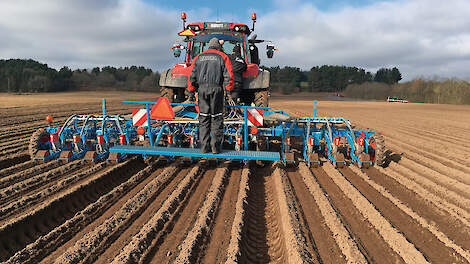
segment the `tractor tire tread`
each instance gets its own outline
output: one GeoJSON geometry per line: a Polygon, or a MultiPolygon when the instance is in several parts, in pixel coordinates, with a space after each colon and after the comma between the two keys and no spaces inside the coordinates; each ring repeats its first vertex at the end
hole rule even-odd
{"type": "Polygon", "coordinates": [[[41,138],[45,136],[45,137],[49,138],[49,134],[45,129],[41,128],[38,128],[31,136],[29,146],[28,148],[29,152],[31,158],[33,158],[36,153],[40,150],[40,146],[39,141],[40,143],[41,138]]]}

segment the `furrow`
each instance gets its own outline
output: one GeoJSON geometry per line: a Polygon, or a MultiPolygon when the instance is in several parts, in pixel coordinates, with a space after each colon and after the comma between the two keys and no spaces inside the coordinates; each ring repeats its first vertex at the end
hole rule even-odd
{"type": "MultiPolygon", "coordinates": [[[[97,264],[105,264],[110,263],[119,252],[122,249],[129,243],[134,235],[137,234],[144,225],[154,214],[160,207],[171,192],[173,192],[178,184],[190,170],[187,166],[182,166],[181,170],[165,184],[165,186],[152,202],[148,205],[136,219],[132,221],[128,227],[114,240],[106,248],[98,257],[94,262],[97,264]]],[[[96,227],[91,227],[88,232],[84,231],[82,236],[91,231],[103,223],[115,213],[124,204],[133,197],[149,183],[161,174],[161,171],[157,171],[150,176],[142,185],[138,190],[132,190],[135,194],[126,198],[129,198],[124,201],[120,201],[121,205],[114,208],[114,210],[107,212],[108,215],[104,217],[104,219],[98,223],[93,223],[96,227]]]]}
{"type": "Polygon", "coordinates": [[[430,230],[420,224],[420,222],[414,219],[393,202],[376,190],[359,176],[347,168],[341,170],[341,174],[367,199],[374,205],[378,212],[403,234],[406,238],[409,241],[425,256],[428,261],[435,263],[467,263],[463,257],[457,254],[457,252],[451,248],[447,248],[444,243],[437,238],[430,230]]]}
{"type": "Polygon", "coordinates": [[[179,248],[179,253],[174,262],[175,263],[193,263],[200,259],[199,254],[203,245],[204,245],[208,235],[211,231],[214,222],[215,214],[220,204],[225,187],[225,183],[229,174],[228,164],[227,162],[222,165],[223,166],[218,168],[212,181],[211,185],[205,198],[204,202],[198,211],[198,215],[192,228],[188,233],[182,242],[179,248]]]}
{"type": "Polygon", "coordinates": [[[318,183],[328,201],[343,225],[347,230],[367,262],[372,263],[380,260],[384,263],[392,263],[403,262],[403,259],[390,246],[383,238],[377,229],[371,223],[368,218],[364,216],[358,208],[356,208],[351,200],[344,192],[322,168],[313,168],[311,170],[315,179],[318,183]]]}
{"type": "Polygon", "coordinates": [[[357,209],[364,215],[380,234],[382,237],[395,252],[400,255],[403,260],[407,263],[428,263],[424,256],[395,228],[379,213],[371,203],[342,176],[339,172],[335,170],[331,164],[325,162],[323,168],[336,184],[352,202],[357,209]]]}
{"type": "MultiPolygon", "coordinates": [[[[452,167],[464,171],[468,171],[470,166],[470,162],[466,160],[462,159],[455,155],[453,153],[451,149],[449,151],[451,154],[438,150],[441,148],[428,148],[423,145],[418,143],[404,142],[399,138],[395,138],[388,136],[386,138],[387,142],[387,146],[389,146],[393,149],[398,151],[400,150],[407,149],[442,163],[445,165],[451,165],[448,167],[452,167]]],[[[398,152],[400,153],[404,151],[398,152]]]]}
{"type": "MultiPolygon", "coordinates": [[[[2,152],[0,152],[0,156],[4,156],[2,157],[9,156],[14,156],[18,153],[27,153],[28,147],[27,145],[23,145],[25,146],[9,150],[2,152]]],[[[13,164],[7,166],[10,166],[15,164],[17,163],[13,163],[13,164]]],[[[28,160],[29,158],[29,154],[27,158],[28,160]]]]}
{"type": "MultiPolygon", "coordinates": [[[[460,166],[452,161],[445,161],[434,156],[423,155],[422,151],[414,150],[410,148],[411,150],[404,153],[405,156],[410,159],[446,175],[462,181],[466,183],[470,182],[470,167],[464,166],[460,166]]],[[[391,148],[395,150],[399,150],[400,148],[393,144],[389,144],[391,148]]]]}
{"type": "MultiPolygon", "coordinates": [[[[315,204],[324,220],[317,216],[316,222],[314,219],[315,214],[311,212],[311,222],[310,226],[312,228],[324,222],[326,226],[322,229],[318,230],[313,234],[314,238],[317,237],[320,256],[326,263],[342,262],[344,261],[348,263],[368,263],[357,246],[355,242],[341,222],[340,220],[325,194],[315,180],[313,175],[304,163],[299,163],[299,171],[309,193],[313,199],[313,201],[309,203],[304,203],[306,207],[315,206],[315,204]]],[[[301,189],[300,186],[295,188],[297,190],[301,189]]],[[[303,197],[308,197],[308,195],[303,195],[303,197]]]]}
{"type": "Polygon", "coordinates": [[[233,232],[238,232],[231,230],[234,228],[236,214],[238,213],[237,203],[239,195],[247,186],[247,182],[242,182],[242,172],[246,171],[245,168],[239,168],[236,162],[232,162],[231,173],[227,181],[226,188],[223,194],[222,200],[216,214],[213,227],[206,245],[201,263],[223,263],[226,261],[230,246],[230,242],[232,237],[233,232]]]}
{"type": "MultiPolygon", "coordinates": [[[[355,174],[359,176],[383,196],[389,200],[402,211],[412,218],[424,228],[428,229],[439,241],[449,248],[453,250],[463,257],[466,261],[470,263],[470,252],[468,251],[470,244],[470,238],[465,235],[462,238],[461,234],[456,234],[450,238],[439,229],[439,227],[444,227],[450,223],[449,219],[444,220],[435,218],[427,220],[425,219],[415,211],[393,195],[385,188],[373,181],[364,173],[356,167],[351,166],[350,168],[355,174]],[[453,242],[459,242],[465,249],[453,242]]],[[[462,225],[457,226],[454,222],[454,228],[460,227],[459,232],[470,234],[470,229],[462,225]]],[[[442,214],[441,212],[434,212],[430,215],[437,215],[442,214]]],[[[451,231],[448,228],[447,231],[451,231]]]]}
{"type": "MultiPolygon", "coordinates": [[[[0,170],[0,182],[2,182],[2,178],[12,175],[21,171],[24,171],[38,165],[38,163],[37,161],[29,160],[24,162],[23,162],[7,168],[0,170]]],[[[0,188],[2,188],[2,186],[0,183],[0,188]]]]}
{"type": "MultiPolygon", "coordinates": [[[[391,178],[410,191],[414,192],[422,198],[435,206],[441,210],[445,211],[466,225],[470,227],[470,213],[452,203],[447,200],[440,197],[433,192],[429,191],[422,186],[419,182],[411,180],[392,170],[386,170],[379,167],[379,172],[386,176],[391,178]]],[[[386,178],[383,179],[386,180],[386,178]]]]}
{"type": "Polygon", "coordinates": [[[144,263],[168,263],[173,262],[179,253],[181,248],[180,247],[185,238],[197,220],[198,212],[204,202],[205,198],[208,194],[209,189],[217,170],[215,166],[211,166],[198,180],[191,190],[190,193],[178,207],[173,218],[165,227],[158,237],[154,240],[146,253],[139,262],[144,263]]]}
{"type": "Polygon", "coordinates": [[[62,180],[58,180],[51,185],[41,186],[41,188],[37,188],[28,193],[23,195],[19,198],[9,203],[4,207],[0,209],[1,218],[4,219],[7,217],[11,217],[11,215],[21,210],[25,210],[26,208],[31,207],[39,202],[40,199],[46,199],[47,197],[59,192],[64,189],[69,188],[76,182],[82,180],[86,178],[92,174],[96,173],[105,168],[106,163],[101,163],[89,168],[75,174],[70,172],[61,175],[62,180]],[[71,176],[64,177],[68,175],[71,176]]]}
{"type": "MultiPolygon", "coordinates": [[[[0,188],[2,189],[19,182],[30,178],[56,168],[60,166],[64,166],[64,163],[59,161],[55,161],[51,162],[45,163],[40,164],[42,163],[33,162],[33,165],[36,165],[16,173],[10,175],[6,177],[0,178],[0,188]]],[[[2,197],[1,194],[0,197],[2,197]]]]}
{"type": "Polygon", "coordinates": [[[126,180],[134,173],[143,168],[143,163],[135,158],[127,162],[117,165],[102,173],[96,174],[84,183],[68,190],[41,203],[41,206],[34,208],[34,210],[27,210],[19,215],[14,219],[11,219],[0,228],[0,262],[9,258],[28,244],[32,243],[41,236],[45,235],[71,218],[77,213],[126,180]]]}
{"type": "Polygon", "coordinates": [[[17,136],[12,140],[3,140],[2,144],[1,142],[0,144],[0,148],[16,146],[20,146],[28,142],[29,140],[29,136],[27,136],[21,137],[17,136]]]}
{"type": "MultiPolygon", "coordinates": [[[[70,242],[90,225],[103,216],[105,212],[111,210],[115,203],[117,203],[121,198],[130,193],[133,197],[132,189],[146,179],[151,172],[155,169],[155,164],[151,164],[131,177],[129,179],[102,196],[96,201],[92,203],[61,225],[54,229],[46,235],[42,236],[9,259],[6,263],[37,263],[42,260],[45,263],[51,263],[59,256],[57,253],[62,251],[61,248],[67,248],[71,246],[70,242]]],[[[117,168],[113,168],[115,171],[117,168]]]]}
{"type": "Polygon", "coordinates": [[[38,188],[39,186],[44,185],[58,178],[71,171],[75,171],[82,168],[79,166],[83,165],[81,160],[77,160],[46,172],[36,176],[32,177],[8,187],[0,191],[0,202],[4,203],[12,200],[16,198],[17,196],[25,194],[30,191],[34,188],[38,188]]]}
{"type": "Polygon", "coordinates": [[[434,181],[440,185],[445,187],[469,199],[470,197],[470,185],[463,183],[452,178],[442,174],[416,162],[404,157],[400,160],[400,165],[410,170],[421,174],[429,179],[434,181]]]}
{"type": "Polygon", "coordinates": [[[167,222],[171,220],[173,214],[178,209],[178,205],[182,202],[197,179],[201,172],[201,168],[199,164],[191,170],[179,184],[177,188],[171,193],[159,209],[154,215],[140,230],[137,234],[133,236],[131,241],[124,247],[114,259],[111,263],[134,263],[138,262],[148,249],[152,242],[162,230],[167,222]]]}
{"type": "Polygon", "coordinates": [[[417,173],[401,165],[395,163],[391,163],[389,167],[385,171],[392,171],[401,175],[416,182],[425,187],[430,191],[437,194],[445,199],[450,201],[457,206],[466,210],[470,213],[470,199],[463,196],[459,193],[442,186],[431,179],[430,179],[421,173],[417,173]]]}
{"type": "Polygon", "coordinates": [[[168,167],[156,178],[145,186],[146,187],[125,204],[101,225],[96,228],[78,241],[55,261],[55,263],[78,263],[83,262],[88,263],[94,260],[102,251],[113,237],[117,237],[123,230],[127,228],[131,221],[135,219],[148,205],[165,186],[168,181],[172,179],[179,170],[178,166],[173,165],[168,167]]]}
{"type": "Polygon", "coordinates": [[[0,147],[0,153],[6,153],[17,152],[17,150],[20,150],[27,149],[27,144],[28,140],[23,141],[25,142],[19,142],[13,143],[9,142],[3,146],[0,147]]]}
{"type": "Polygon", "coordinates": [[[16,153],[13,155],[8,156],[3,154],[0,155],[0,157],[3,157],[0,160],[0,169],[3,169],[16,165],[16,164],[25,162],[30,159],[30,156],[25,152],[19,152],[21,153],[16,153]]]}

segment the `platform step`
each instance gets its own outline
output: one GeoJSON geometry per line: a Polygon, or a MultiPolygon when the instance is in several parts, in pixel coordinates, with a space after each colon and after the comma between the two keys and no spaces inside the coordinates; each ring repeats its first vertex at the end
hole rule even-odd
{"type": "Polygon", "coordinates": [[[246,151],[224,150],[220,154],[205,153],[201,153],[199,148],[187,148],[165,147],[154,147],[140,146],[121,145],[110,148],[110,152],[131,154],[152,155],[175,156],[189,157],[208,158],[233,159],[246,160],[255,160],[276,161],[280,160],[280,155],[278,152],[256,151],[246,151]]]}

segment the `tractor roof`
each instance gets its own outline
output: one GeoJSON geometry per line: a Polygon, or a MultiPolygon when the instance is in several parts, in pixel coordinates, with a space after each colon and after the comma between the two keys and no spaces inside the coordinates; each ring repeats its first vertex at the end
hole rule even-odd
{"type": "Polygon", "coordinates": [[[192,23],[187,25],[186,28],[191,30],[195,32],[202,31],[216,30],[219,31],[228,31],[243,32],[248,35],[252,32],[246,24],[237,23],[225,22],[195,22],[197,23],[192,23]]]}

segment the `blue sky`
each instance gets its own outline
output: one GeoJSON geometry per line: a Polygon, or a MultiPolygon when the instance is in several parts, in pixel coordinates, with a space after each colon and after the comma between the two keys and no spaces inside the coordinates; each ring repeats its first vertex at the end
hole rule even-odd
{"type": "Polygon", "coordinates": [[[219,10],[219,14],[226,13],[241,17],[254,11],[256,12],[265,13],[272,11],[278,6],[285,4],[295,3],[296,5],[300,4],[309,3],[313,5],[321,11],[333,11],[347,7],[362,7],[379,2],[390,1],[393,0],[322,0],[300,1],[275,1],[259,0],[255,1],[251,0],[239,0],[234,4],[235,1],[219,1],[201,0],[197,1],[187,0],[176,1],[172,0],[144,0],[147,2],[160,7],[164,7],[181,10],[181,11],[198,9],[199,8],[209,8],[214,16],[219,10]],[[225,10],[231,10],[228,12],[225,10]]]}
{"type": "Polygon", "coordinates": [[[216,17],[218,12],[221,21],[228,21],[237,18],[247,17],[253,12],[259,13],[260,15],[271,12],[280,7],[295,6],[306,4],[311,4],[321,11],[328,12],[332,12],[343,9],[347,7],[352,7],[359,8],[379,2],[392,1],[395,0],[313,0],[309,1],[295,0],[294,1],[290,0],[285,1],[279,0],[275,1],[259,0],[255,1],[251,0],[226,1],[201,0],[197,1],[187,0],[173,1],[175,0],[144,0],[147,2],[155,6],[174,9],[181,11],[197,10],[201,8],[206,9],[210,12],[210,15],[216,17]]]}
{"type": "Polygon", "coordinates": [[[177,34],[181,29],[180,11],[187,11],[188,22],[213,21],[217,19],[217,9],[220,21],[235,21],[250,24],[250,13],[255,11],[258,15],[255,32],[260,39],[272,40],[278,51],[271,60],[265,57],[265,46],[260,46],[262,64],[268,66],[293,66],[308,70],[313,66],[326,65],[357,66],[373,72],[382,67],[398,67],[406,80],[421,77],[430,78],[441,77],[470,79],[470,0],[341,0],[337,1],[319,0],[290,0],[258,1],[238,0],[234,5],[233,1],[145,0],[49,0],[45,1],[17,0],[13,1],[0,1],[0,58],[31,58],[48,64],[53,67],[90,68],[109,65],[118,66],[142,65],[160,71],[182,61],[173,57],[170,48],[176,42],[181,41],[177,34]]]}

